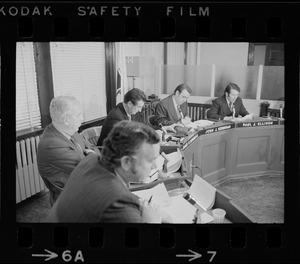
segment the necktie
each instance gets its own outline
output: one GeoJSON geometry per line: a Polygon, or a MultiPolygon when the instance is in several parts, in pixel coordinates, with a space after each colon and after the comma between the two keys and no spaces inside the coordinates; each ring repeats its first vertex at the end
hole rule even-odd
{"type": "Polygon", "coordinates": [[[233,103],[231,101],[229,104],[230,111],[232,112],[233,110],[233,103]]]}
{"type": "Polygon", "coordinates": [[[82,149],[80,145],[78,145],[80,144],[76,142],[72,136],[70,139],[70,140],[78,150],[81,154],[83,158],[84,156],[84,154],[82,149]]]}
{"type": "Polygon", "coordinates": [[[183,119],[183,116],[182,111],[180,107],[181,106],[177,106],[178,112],[178,117],[181,119],[183,119]]]}

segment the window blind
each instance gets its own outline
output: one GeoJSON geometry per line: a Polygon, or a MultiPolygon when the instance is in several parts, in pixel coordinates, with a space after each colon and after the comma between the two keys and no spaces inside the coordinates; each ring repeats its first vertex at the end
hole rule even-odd
{"type": "Polygon", "coordinates": [[[103,42],[50,42],[50,48],[52,69],[54,90],[54,96],[69,94],[73,95],[81,102],[83,110],[83,116],[84,122],[106,116],[107,112],[106,105],[106,92],[105,69],[105,47],[103,42]]]}
{"type": "Polygon", "coordinates": [[[33,42],[17,42],[16,47],[16,131],[35,127],[40,128],[41,126],[41,119],[39,106],[35,66],[34,59],[33,42]]]}

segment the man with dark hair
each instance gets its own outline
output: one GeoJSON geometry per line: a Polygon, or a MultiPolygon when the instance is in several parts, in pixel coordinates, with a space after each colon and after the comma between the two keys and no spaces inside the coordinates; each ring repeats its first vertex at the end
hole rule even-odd
{"type": "Polygon", "coordinates": [[[249,114],[247,110],[246,110],[240,97],[238,97],[240,90],[239,86],[233,83],[229,83],[226,87],[224,91],[224,95],[212,101],[212,105],[210,109],[207,114],[207,118],[209,119],[224,120],[233,120],[240,115],[241,116],[243,117],[249,114]]]}
{"type": "Polygon", "coordinates": [[[144,92],[142,90],[135,88],[133,88],[125,94],[123,102],[120,103],[113,108],[108,114],[103,124],[100,136],[97,143],[98,146],[102,146],[104,140],[107,136],[108,134],[115,124],[123,120],[130,120],[131,122],[132,116],[139,112],[141,112],[146,100],[146,96],[144,92]]]}
{"type": "Polygon", "coordinates": [[[181,122],[185,124],[190,122],[190,118],[188,116],[188,106],[187,101],[189,97],[192,92],[192,90],[188,85],[184,84],[179,84],[175,89],[173,94],[165,98],[158,103],[155,109],[155,125],[160,124],[163,126],[168,126],[176,123],[181,122]]]}
{"type": "Polygon", "coordinates": [[[77,132],[83,119],[81,106],[79,101],[74,96],[59,96],[52,99],[49,109],[52,123],[45,128],[38,146],[37,156],[38,170],[48,189],[50,194],[50,204],[52,206],[60,194],[72,171],[77,165],[87,154],[95,151],[99,153],[98,148],[93,150],[91,144],[86,140],[77,132]]]}
{"type": "Polygon", "coordinates": [[[168,216],[162,212],[158,205],[141,200],[133,194],[128,189],[130,182],[142,182],[145,178],[149,176],[150,172],[156,165],[156,160],[159,155],[160,145],[159,137],[151,127],[139,122],[120,121],[112,129],[105,140],[101,156],[96,154],[91,154],[81,161],[72,173],[63,191],[47,217],[46,222],[69,222],[120,223],[132,223],[136,222],[143,223],[160,223],[168,220],[168,216]]]}

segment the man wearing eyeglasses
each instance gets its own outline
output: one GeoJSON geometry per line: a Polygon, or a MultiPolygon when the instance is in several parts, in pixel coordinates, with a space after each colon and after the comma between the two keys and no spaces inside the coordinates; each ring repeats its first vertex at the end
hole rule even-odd
{"type": "Polygon", "coordinates": [[[244,106],[241,98],[239,97],[240,89],[238,85],[234,83],[229,83],[226,87],[224,91],[224,95],[212,101],[212,105],[210,109],[207,114],[207,118],[209,119],[218,120],[235,120],[236,117],[241,116],[243,117],[249,114],[247,110],[246,110],[244,106]]]}
{"type": "Polygon", "coordinates": [[[96,154],[90,154],[81,161],[71,175],[63,191],[55,204],[50,211],[48,216],[45,222],[62,222],[67,223],[71,222],[82,223],[153,223],[172,222],[170,216],[163,212],[159,206],[150,200],[141,200],[129,191],[129,186],[131,182],[141,182],[149,176],[151,170],[156,167],[156,160],[159,155],[160,145],[160,139],[154,130],[150,127],[142,123],[138,122],[121,121],[115,125],[104,141],[101,156],[96,154]]]}
{"type": "Polygon", "coordinates": [[[133,115],[138,114],[136,113],[141,112],[144,105],[146,101],[146,97],[145,93],[141,90],[136,88],[133,88],[125,94],[123,102],[120,103],[113,108],[108,114],[103,124],[100,136],[97,143],[98,146],[102,146],[104,140],[107,136],[108,134],[115,124],[123,120],[127,120],[131,121],[133,115]]]}
{"type": "Polygon", "coordinates": [[[192,89],[188,85],[184,84],[179,84],[175,89],[173,94],[165,98],[158,103],[155,109],[155,122],[164,126],[168,126],[177,123],[187,124],[190,123],[190,119],[188,116],[188,106],[187,101],[191,93],[192,93],[192,89]]]}

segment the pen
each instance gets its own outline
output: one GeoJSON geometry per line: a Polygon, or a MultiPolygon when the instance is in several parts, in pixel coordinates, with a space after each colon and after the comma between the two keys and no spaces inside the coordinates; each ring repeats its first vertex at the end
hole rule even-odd
{"type": "Polygon", "coordinates": [[[149,205],[152,199],[153,195],[151,195],[150,199],[148,201],[148,205],[149,205]]]}

